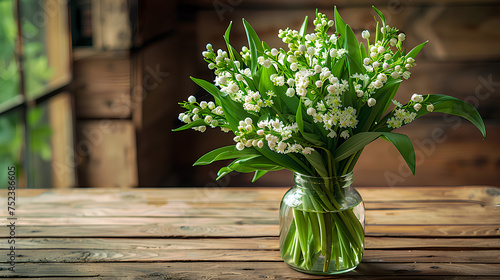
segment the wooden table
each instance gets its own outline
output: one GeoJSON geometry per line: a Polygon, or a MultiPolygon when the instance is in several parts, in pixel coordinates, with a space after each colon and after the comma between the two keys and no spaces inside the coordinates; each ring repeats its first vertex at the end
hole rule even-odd
{"type": "MultiPolygon", "coordinates": [[[[281,261],[278,246],[278,203],[286,188],[260,188],[254,188],[121,189],[17,190],[14,216],[7,215],[7,190],[3,191],[0,200],[1,214],[4,225],[1,229],[0,277],[76,279],[314,279],[321,278],[294,271],[281,261]],[[13,239],[9,228],[10,222],[15,222],[15,272],[8,271],[11,251],[8,242],[13,239]]],[[[469,186],[465,187],[439,187],[359,188],[366,205],[366,249],[363,261],[354,272],[330,278],[353,279],[500,279],[500,188],[492,187],[469,186]]]]}

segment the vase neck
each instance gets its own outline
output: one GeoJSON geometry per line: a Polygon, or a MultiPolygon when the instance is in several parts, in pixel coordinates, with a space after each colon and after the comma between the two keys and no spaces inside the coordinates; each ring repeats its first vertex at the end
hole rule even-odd
{"type": "Polygon", "coordinates": [[[353,173],[351,172],[345,175],[330,177],[320,177],[310,176],[298,173],[294,173],[294,180],[297,187],[304,188],[327,187],[329,190],[330,188],[337,189],[343,189],[348,188],[352,185],[353,181],[353,173]]]}

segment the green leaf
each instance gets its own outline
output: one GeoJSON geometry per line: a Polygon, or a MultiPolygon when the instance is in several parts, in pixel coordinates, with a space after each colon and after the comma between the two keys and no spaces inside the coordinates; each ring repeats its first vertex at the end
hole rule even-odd
{"type": "Polygon", "coordinates": [[[344,21],[341,17],[338,11],[336,5],[334,8],[334,19],[336,31],[340,36],[340,42],[338,43],[342,44],[343,40],[343,39],[345,36],[345,31],[346,25],[344,21]]]}
{"type": "MultiPolygon", "coordinates": [[[[230,45],[229,40],[230,33],[232,26],[232,21],[231,21],[225,33],[224,38],[224,39],[226,43],[229,55],[232,61],[239,61],[243,66],[244,62],[242,58],[236,50],[230,45]]],[[[233,62],[233,70],[236,72],[238,72],[236,67],[233,62]]]]}
{"type": "MultiPolygon", "coordinates": [[[[372,6],[373,10],[375,11],[382,21],[383,26],[386,26],[386,21],[385,17],[381,11],[379,10],[374,6],[372,6]]],[[[378,28],[377,29],[378,31],[378,28]]]]}
{"type": "Polygon", "coordinates": [[[194,166],[203,165],[207,165],[212,163],[216,161],[223,160],[252,156],[260,155],[261,154],[252,148],[246,148],[241,151],[236,149],[235,145],[227,146],[216,149],[211,151],[207,153],[201,157],[193,164],[194,166]]]}
{"type": "Polygon", "coordinates": [[[264,170],[256,170],[254,176],[252,180],[252,184],[253,183],[256,181],[268,172],[270,171],[264,170]]]}
{"type": "Polygon", "coordinates": [[[410,139],[405,135],[396,133],[386,132],[361,132],[354,135],[348,139],[339,147],[335,150],[334,155],[335,161],[338,162],[347,158],[362,149],[367,145],[378,138],[381,137],[391,142],[398,150],[403,157],[408,166],[414,175],[415,173],[415,154],[413,146],[410,139]]]}
{"type": "Polygon", "coordinates": [[[410,57],[415,58],[416,56],[421,50],[428,42],[427,40],[426,42],[424,42],[418,45],[411,50],[406,56],[408,58],[410,57]]]}
{"type": "Polygon", "coordinates": [[[308,16],[306,16],[302,25],[299,32],[299,37],[300,35],[302,41],[303,43],[305,39],[304,38],[306,34],[307,30],[308,20],[308,16]]]}
{"type": "Polygon", "coordinates": [[[231,163],[228,167],[234,171],[244,173],[248,173],[253,172],[257,170],[271,171],[275,170],[282,169],[282,167],[276,164],[265,157],[260,155],[258,156],[254,156],[245,158],[241,158],[236,160],[231,163]]]}
{"type": "Polygon", "coordinates": [[[324,177],[329,177],[328,170],[327,172],[326,166],[327,166],[323,160],[322,156],[315,150],[313,150],[310,154],[306,154],[304,155],[307,160],[314,168],[318,173],[319,176],[324,177]]]}
{"type": "Polygon", "coordinates": [[[350,76],[356,73],[363,74],[367,71],[366,70],[363,65],[363,60],[360,49],[360,46],[355,35],[353,31],[349,25],[345,25],[345,38],[344,47],[347,51],[346,55],[347,57],[347,62],[350,76]]]}
{"type": "Polygon", "coordinates": [[[378,122],[383,114],[386,112],[398,90],[399,86],[402,81],[401,79],[394,80],[394,79],[386,83],[381,89],[377,90],[373,96],[377,101],[376,105],[372,107],[369,107],[365,104],[361,109],[359,117],[360,124],[365,124],[358,126],[355,130],[355,132],[362,131],[369,131],[372,126],[373,126],[374,122],[378,122]]]}
{"type": "Polygon", "coordinates": [[[223,167],[218,171],[217,176],[219,176],[215,179],[217,180],[221,179],[223,177],[228,174],[232,172],[233,170],[228,167],[223,167]]]}
{"type": "Polygon", "coordinates": [[[286,169],[303,174],[307,174],[307,171],[296,162],[289,156],[285,154],[280,154],[273,151],[266,145],[265,145],[261,148],[256,150],[261,153],[264,156],[278,165],[281,166],[286,169]]]}
{"type": "Polygon", "coordinates": [[[342,160],[347,158],[361,149],[379,137],[380,137],[381,133],[377,132],[361,132],[356,134],[355,134],[349,138],[341,145],[334,151],[333,155],[336,161],[338,162],[342,160]]]}
{"type": "Polygon", "coordinates": [[[392,143],[398,150],[410,169],[413,175],[415,175],[415,168],[416,164],[415,153],[412,143],[408,136],[403,134],[387,132],[382,133],[382,138],[392,143]]]}
{"type": "Polygon", "coordinates": [[[302,113],[302,103],[303,102],[299,101],[299,104],[297,108],[296,115],[296,122],[298,126],[300,132],[304,132],[304,125],[302,113]]]}
{"type": "Polygon", "coordinates": [[[425,101],[423,104],[424,106],[417,113],[417,118],[429,113],[427,110],[425,105],[429,103],[433,104],[434,108],[433,112],[437,112],[449,114],[458,116],[463,118],[469,121],[477,127],[483,136],[483,140],[486,136],[486,131],[484,123],[479,113],[474,106],[468,103],[453,97],[445,95],[437,94],[431,94],[423,96],[425,101]]]}
{"type": "Polygon", "coordinates": [[[258,52],[262,53],[263,51],[262,43],[261,42],[255,31],[249,23],[244,19],[243,18],[243,22],[248,41],[251,55],[251,63],[250,68],[252,72],[252,75],[255,76],[258,63],[257,64],[258,52]]]}

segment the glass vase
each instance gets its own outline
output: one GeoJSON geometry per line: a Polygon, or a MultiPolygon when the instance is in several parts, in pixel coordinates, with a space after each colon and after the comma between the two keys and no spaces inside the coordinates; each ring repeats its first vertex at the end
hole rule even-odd
{"type": "Polygon", "coordinates": [[[286,192],[282,199],[280,207],[280,250],[283,261],[294,269],[306,273],[320,275],[327,275],[347,272],[355,269],[361,261],[364,250],[364,205],[361,197],[357,190],[351,186],[353,178],[352,173],[336,177],[313,177],[295,173],[294,180],[296,185],[286,192]]]}

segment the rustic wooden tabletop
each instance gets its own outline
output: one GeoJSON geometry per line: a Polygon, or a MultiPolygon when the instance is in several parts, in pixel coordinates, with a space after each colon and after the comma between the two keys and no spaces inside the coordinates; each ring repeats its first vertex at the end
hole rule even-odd
{"type": "Polygon", "coordinates": [[[15,208],[8,211],[9,196],[6,189],[1,195],[0,203],[3,225],[1,229],[0,277],[38,278],[43,279],[310,279],[364,279],[500,279],[500,188],[492,187],[467,186],[463,187],[442,187],[358,188],[364,199],[366,208],[366,250],[362,262],[355,271],[340,276],[316,277],[294,271],[281,261],[278,245],[278,212],[279,202],[286,189],[282,188],[174,188],[118,190],[114,189],[18,190],[15,195],[15,208]]]}

